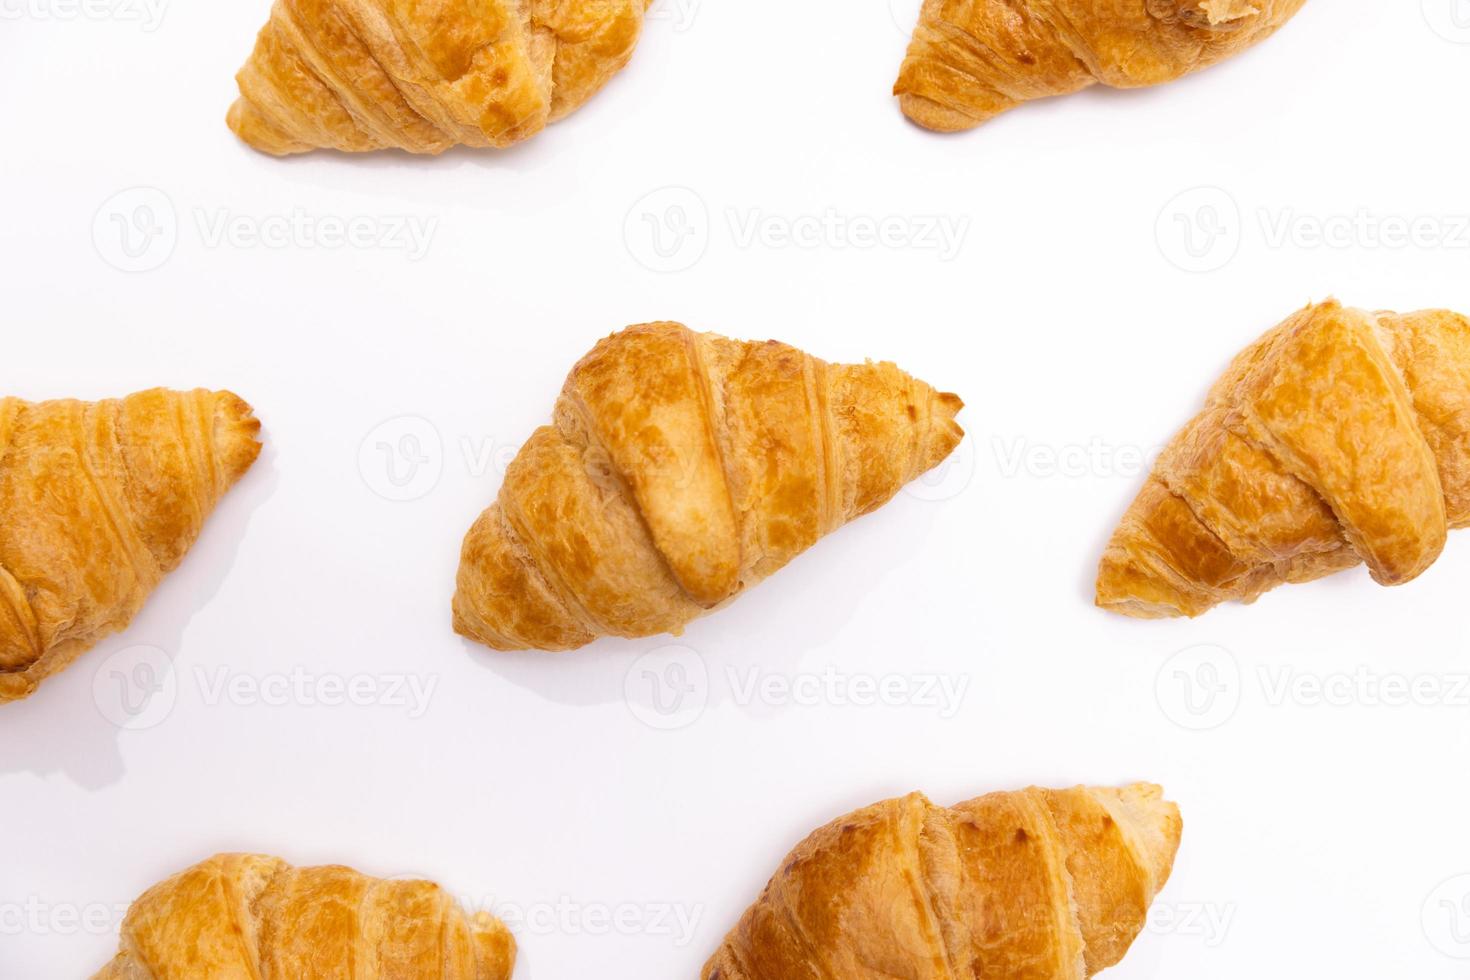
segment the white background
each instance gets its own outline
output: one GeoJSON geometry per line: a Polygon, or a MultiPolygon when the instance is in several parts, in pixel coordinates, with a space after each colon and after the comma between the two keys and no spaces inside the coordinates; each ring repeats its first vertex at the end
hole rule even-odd
{"type": "Polygon", "coordinates": [[[435,878],[472,903],[523,915],[520,979],[691,977],[796,841],[845,810],[917,788],[944,802],[1022,785],[1159,781],[1184,808],[1185,844],[1151,926],[1114,977],[1462,977],[1470,966],[1469,841],[1468,541],[1456,539],[1421,581],[1385,591],[1358,570],[1190,622],[1140,623],[1096,612],[1089,591],[1099,550],[1143,477],[1138,460],[1183,425],[1231,354],[1305,302],[1330,296],[1378,308],[1470,307],[1465,91],[1470,80],[1470,11],[1462,0],[1318,0],[1272,41],[1210,72],[1148,93],[1093,92],[1020,110],[974,133],[940,138],[907,125],[888,94],[917,4],[660,1],[631,67],[575,117],[512,151],[273,160],[239,146],[221,120],[267,3],[168,2],[159,21],[139,24],[124,1],[77,18],[56,0],[0,0],[4,322],[0,391],[30,399],[113,396],[152,385],[229,387],[253,402],[265,424],[266,452],[136,621],[23,702],[0,708],[0,977],[82,978],[112,955],[119,909],[154,881],[222,849],[435,878]],[[461,535],[496,492],[505,460],[547,415],[567,368],[604,333],[650,318],[795,344],[830,360],[885,358],[966,399],[969,438],[947,469],[841,533],[682,638],[602,642],[573,655],[496,654],[455,637],[447,613],[461,535]],[[912,703],[858,706],[840,691],[793,703],[743,694],[747,681],[824,674],[906,686],[912,703]],[[294,215],[302,227],[357,217],[371,242],[332,248],[297,232],[267,246],[248,236],[294,215]],[[891,244],[859,248],[838,222],[795,245],[779,234],[829,214],[845,222],[893,218],[891,244]],[[321,705],[313,694],[349,678],[377,688],[371,704],[321,705]],[[165,688],[131,720],[118,698],[152,666],[165,688]],[[1409,705],[1375,694],[1385,677],[1435,686],[1409,705]],[[1384,224],[1428,217],[1420,243],[1384,245],[1384,224]],[[918,696],[933,678],[964,687],[956,712],[918,696]],[[930,247],[936,218],[964,230],[956,255],[930,247]],[[391,235],[403,219],[430,233],[422,255],[391,235]],[[306,693],[259,697],[250,686],[297,676],[306,693]],[[427,705],[404,704],[393,683],[433,684],[427,705]],[[1347,234],[1330,246],[1310,238],[1321,222],[1347,234]],[[130,259],[117,222],[134,222],[130,259]]]}

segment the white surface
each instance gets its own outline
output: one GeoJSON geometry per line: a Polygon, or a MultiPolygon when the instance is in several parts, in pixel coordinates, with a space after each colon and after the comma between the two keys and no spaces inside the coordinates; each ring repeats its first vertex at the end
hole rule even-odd
{"type": "Polygon", "coordinates": [[[1154,92],[1088,94],[1025,109],[971,134],[941,139],[906,125],[888,96],[915,3],[704,3],[659,9],[629,70],[577,116],[513,152],[274,161],[241,148],[221,122],[266,3],[170,3],[154,28],[11,0],[0,46],[5,329],[0,390],[29,398],[111,396],[151,385],[231,387],[253,402],[266,426],[267,452],[136,622],[22,703],[0,707],[0,977],[79,978],[110,957],[119,909],[154,881],[223,848],[435,878],[473,902],[534,917],[519,928],[523,979],[691,977],[797,839],[846,809],[916,788],[944,802],[1017,785],[1158,780],[1183,807],[1188,828],[1174,877],[1117,980],[1310,976],[1447,978],[1464,975],[1470,915],[1451,918],[1470,874],[1465,590],[1470,583],[1470,542],[1457,538],[1420,582],[1384,591],[1357,571],[1189,622],[1141,624],[1095,612],[1088,592],[1098,551],[1141,480],[1135,454],[1166,441],[1233,353],[1309,298],[1399,309],[1470,306],[1463,92],[1470,81],[1470,21],[1463,0],[1318,0],[1274,40],[1221,68],[1154,92]],[[496,491],[504,461],[547,414],[566,370],[603,333],[660,317],[740,337],[778,337],[832,360],[882,356],[966,398],[969,440],[939,482],[834,535],[762,587],[676,641],[606,642],[572,656],[497,655],[456,639],[447,617],[460,536],[496,491]],[[925,705],[761,704],[736,691],[754,669],[783,679],[828,671],[919,688],[932,676],[966,688],[955,716],[925,705]],[[427,252],[209,238],[221,216],[247,229],[296,212],[303,220],[407,217],[433,229],[427,252]],[[919,247],[780,246],[780,225],[828,210],[847,219],[897,216],[899,236],[937,216],[968,224],[957,256],[919,247]],[[388,687],[404,677],[434,686],[427,708],[263,702],[249,687],[295,673],[388,687]],[[1438,242],[1386,248],[1358,229],[1339,248],[1270,240],[1275,224],[1357,216],[1433,219],[1438,242]],[[1442,685],[1410,706],[1351,691],[1341,705],[1273,694],[1282,671],[1309,682],[1359,670],[1442,685]],[[140,679],[138,646],[160,649],[173,684],[129,730],[118,729],[117,675],[140,679]],[[678,662],[697,689],[665,730],[650,724],[648,679],[678,662]],[[144,203],[178,242],[157,238],[128,274],[114,221],[144,203]],[[377,445],[417,434],[430,470],[395,490],[377,445]],[[1187,714],[1178,673],[1214,666],[1226,691],[1206,715],[1187,714]],[[645,219],[676,221],[683,206],[697,234],[665,260],[652,251],[645,219]],[[1181,252],[1182,216],[1227,229],[1201,259],[1181,252]],[[752,243],[740,238],[753,213],[768,231],[752,243]]]}

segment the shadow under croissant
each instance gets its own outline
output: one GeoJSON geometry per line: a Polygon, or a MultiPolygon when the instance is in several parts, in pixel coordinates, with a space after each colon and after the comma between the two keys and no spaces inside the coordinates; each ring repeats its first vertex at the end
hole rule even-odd
{"type": "Polygon", "coordinates": [[[181,639],[193,617],[211,602],[228,577],[255,510],[274,494],[277,481],[272,443],[265,432],[261,457],[211,512],[197,540],[174,571],[165,576],[126,629],[113,634],[80,655],[75,662],[46,681],[27,699],[0,705],[0,773],[29,772],[43,776],[58,772],[83,789],[98,790],[118,783],[126,773],[118,741],[124,729],[104,715],[93,694],[98,672],[111,654],[143,644],[164,651],[176,665],[187,655],[181,639]]]}
{"type": "Polygon", "coordinates": [[[883,508],[835,530],[768,579],[735,597],[728,605],[692,622],[681,637],[667,634],[636,639],[602,637],[582,649],[560,653],[537,651],[496,652],[464,637],[460,642],[473,663],[552,703],[582,706],[608,704],[626,700],[625,683],[640,658],[665,648],[682,647],[695,651],[704,661],[711,678],[708,708],[730,698],[723,676],[725,669],[743,670],[755,665],[774,670],[799,671],[805,658],[829,646],[874,592],[885,593],[881,583],[896,570],[876,563],[874,555],[919,553],[921,541],[939,517],[938,508],[901,493],[883,508]],[[810,602],[802,597],[816,594],[820,582],[823,601],[819,611],[803,615],[810,602]]]}

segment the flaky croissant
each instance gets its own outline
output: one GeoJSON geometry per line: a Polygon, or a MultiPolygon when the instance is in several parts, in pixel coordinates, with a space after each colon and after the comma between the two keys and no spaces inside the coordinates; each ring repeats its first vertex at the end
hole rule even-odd
{"type": "Polygon", "coordinates": [[[963,404],[888,364],[832,365],[779,342],[749,343],[691,331],[678,323],[654,323],[628,328],[598,343],[572,370],[554,410],[554,425],[538,429],[511,463],[497,502],[484,512],[465,537],[453,606],[456,631],[497,649],[572,650],[603,634],[635,638],[678,630],[775,571],[827,533],[888,501],[901,487],[944,460],[964,435],[953,417],[963,404]]]}
{"type": "Polygon", "coordinates": [[[988,795],[945,809],[917,794],[876,804],[834,821],[799,844],[703,969],[702,980],[888,980],[895,977],[977,980],[1082,980],[1120,961],[1145,924],[1150,903],[1168,879],[1183,828],[1179,813],[1156,786],[1137,785],[1123,789],[1028,790],[988,795]]]}
{"type": "Polygon", "coordinates": [[[1366,562],[1374,579],[1385,586],[1405,583],[1422,573],[1441,554],[1448,528],[1470,525],[1470,320],[1452,312],[1372,313],[1329,302],[1303,309],[1240,354],[1208,395],[1205,410],[1176,435],[1106,548],[1097,579],[1097,605],[1135,617],[1195,616],[1226,600],[1249,602],[1280,583],[1309,581],[1366,562]]]}
{"type": "Polygon", "coordinates": [[[894,89],[903,112],[916,123],[941,132],[970,129],[1024,102],[1074,92],[1097,83],[1119,88],[1144,87],[1168,82],[1223,60],[1270,36],[1299,10],[1306,0],[924,0],[920,19],[894,89]]]}
{"type": "Polygon", "coordinates": [[[470,919],[440,886],[426,881],[377,879],[342,866],[295,868],[276,857],[222,853],[153,886],[132,904],[122,924],[119,953],[92,980],[337,980],[509,980],[516,955],[515,941],[503,923],[483,911],[470,919]]]}
{"type": "Polygon", "coordinates": [[[20,699],[107,635],[126,626],[165,574],[173,570],[195,541],[208,514],[259,455],[258,424],[248,405],[231,392],[153,390],[95,403],[67,400],[32,403],[13,398],[0,399],[0,702],[20,699]]]}
{"type": "Polygon", "coordinates": [[[438,153],[459,143],[474,147],[504,147],[528,138],[579,107],[627,63],[638,40],[648,0],[275,0],[269,21],[260,33],[253,53],[236,77],[241,95],[226,116],[229,126],[246,144],[278,156],[321,148],[362,151],[393,147],[416,153],[438,153]]]}

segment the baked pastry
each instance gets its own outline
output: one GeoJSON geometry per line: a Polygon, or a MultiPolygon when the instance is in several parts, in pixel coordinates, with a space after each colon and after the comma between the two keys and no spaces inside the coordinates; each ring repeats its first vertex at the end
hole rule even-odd
{"type": "Polygon", "coordinates": [[[497,501],[473,525],[464,542],[453,609],[455,630],[497,649],[572,650],[602,635],[638,637],[673,631],[738,595],[839,526],[884,504],[905,484],[944,460],[964,435],[953,417],[963,404],[956,395],[939,393],[890,364],[830,365],[786,344],[740,342],[667,322],[629,327],[602,341],[572,369],[556,405],[553,425],[537,429],[509,467],[497,501]]]}
{"type": "Polygon", "coordinates": [[[20,699],[105,636],[126,626],[164,575],[175,568],[196,539],[209,512],[259,455],[258,424],[247,404],[229,392],[154,390],[94,403],[67,400],[32,403],[13,398],[0,398],[0,702],[20,699]]]}
{"type": "Polygon", "coordinates": [[[1210,392],[1204,410],[1171,442],[1105,550],[1097,580],[1097,605],[1135,617],[1195,616],[1226,600],[1249,602],[1279,584],[1312,580],[1365,562],[1377,582],[1391,586],[1414,579],[1439,557],[1449,528],[1470,524],[1470,320],[1450,312],[1372,313],[1329,302],[1303,309],[1241,353],[1210,392]]]}
{"type": "Polygon", "coordinates": [[[1303,0],[1041,0],[924,0],[921,15],[894,89],[904,114],[928,129],[948,132],[970,129],[1026,101],[1075,92],[1098,82],[1117,88],[1138,88],[1168,82],[1219,62],[1267,38],[1300,10],[1303,0]]]}
{"type": "Polygon", "coordinates": [[[240,96],[226,116],[229,126],[246,144],[278,156],[323,148],[360,152],[390,147],[433,155],[453,146],[504,147],[526,139],[578,108],[627,63],[638,40],[648,0],[275,0],[270,19],[259,35],[253,53],[237,76],[240,96]]]}
{"type": "Polygon", "coordinates": [[[258,977],[297,980],[507,980],[512,974],[516,950],[514,939],[503,923],[483,911],[469,918],[440,886],[426,881],[377,879],[341,866],[295,868],[280,859],[263,855],[222,853],[153,886],[132,904],[121,926],[120,952],[92,980],[253,980],[258,977]]]}
{"type": "Polygon", "coordinates": [[[703,969],[702,980],[886,980],[897,977],[949,977],[979,980],[1081,980],[1120,961],[1145,924],[1150,903],[1169,877],[1183,828],[1179,813],[1156,786],[1137,785],[1122,789],[1029,790],[988,795],[945,809],[917,794],[877,804],[835,820],[799,844],[703,969]]]}

